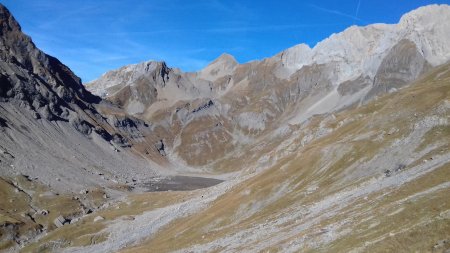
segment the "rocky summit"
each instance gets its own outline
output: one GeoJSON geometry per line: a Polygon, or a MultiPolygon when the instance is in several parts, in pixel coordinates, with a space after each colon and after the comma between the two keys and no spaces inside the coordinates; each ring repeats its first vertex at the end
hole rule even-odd
{"type": "Polygon", "coordinates": [[[163,62],[149,61],[123,67],[106,73],[86,85],[63,63],[39,50],[6,8],[0,5],[0,251],[11,252],[448,252],[450,245],[450,5],[425,6],[404,15],[398,24],[376,24],[363,27],[353,26],[318,43],[313,49],[302,43],[265,59],[241,64],[232,56],[225,53],[198,72],[184,72],[163,62]]]}

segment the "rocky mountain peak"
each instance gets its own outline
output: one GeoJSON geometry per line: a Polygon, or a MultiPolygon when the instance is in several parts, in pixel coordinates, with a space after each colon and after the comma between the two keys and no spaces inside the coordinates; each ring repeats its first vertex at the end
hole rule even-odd
{"type": "Polygon", "coordinates": [[[162,83],[167,79],[169,74],[172,70],[167,65],[164,61],[157,61],[152,60],[134,64],[128,65],[115,70],[110,71],[104,74],[98,79],[88,83],[86,83],[86,87],[94,94],[104,97],[112,94],[117,91],[118,87],[122,87],[135,84],[143,80],[152,79],[161,79],[162,83]],[[113,91],[109,90],[112,88],[113,91]]]}
{"type": "Polygon", "coordinates": [[[434,5],[429,5],[421,7],[417,9],[403,15],[400,20],[400,25],[405,26],[411,25],[418,26],[423,26],[428,24],[432,21],[434,23],[444,19],[448,19],[450,16],[450,5],[444,4],[432,4],[434,5]]]}
{"type": "Polygon", "coordinates": [[[24,67],[30,68],[32,64],[29,53],[35,51],[35,47],[30,38],[22,33],[20,25],[18,23],[6,7],[0,4],[0,43],[1,53],[0,57],[5,61],[17,61],[25,66],[24,67]]]}
{"type": "Polygon", "coordinates": [[[135,73],[139,74],[143,74],[152,72],[158,68],[167,68],[167,64],[163,61],[157,61],[149,60],[151,61],[147,61],[139,63],[126,66],[119,69],[120,71],[125,72],[135,73]]]}
{"type": "Polygon", "coordinates": [[[238,63],[235,58],[231,54],[225,53],[222,54],[209,65],[220,64],[229,64],[233,65],[234,64],[238,64],[238,63]]]}
{"type": "Polygon", "coordinates": [[[300,69],[303,65],[311,60],[311,56],[312,50],[307,44],[299,44],[285,50],[277,55],[279,59],[285,67],[289,68],[300,69]]]}
{"type": "Polygon", "coordinates": [[[337,70],[333,78],[336,84],[356,78],[362,74],[373,77],[380,65],[387,52],[402,40],[410,40],[415,44],[418,50],[432,66],[436,66],[444,63],[450,59],[450,25],[450,5],[430,5],[418,9],[404,15],[398,24],[394,25],[388,24],[375,24],[362,27],[358,26],[351,26],[342,32],[334,34],[319,43],[312,49],[305,45],[298,45],[282,52],[275,57],[281,62],[282,68],[277,70],[279,76],[283,78],[288,77],[303,66],[313,64],[333,64],[337,70]]]}
{"type": "Polygon", "coordinates": [[[202,70],[199,72],[201,78],[209,81],[213,81],[230,74],[236,67],[239,64],[233,56],[229,54],[225,53],[221,55],[202,70]]]}
{"type": "Polygon", "coordinates": [[[433,66],[435,66],[446,63],[450,57],[450,21],[450,5],[445,4],[439,5],[435,4],[419,8],[404,15],[397,26],[400,34],[414,42],[425,57],[433,66]]]}
{"type": "Polygon", "coordinates": [[[0,31],[2,36],[7,32],[14,31],[20,31],[21,29],[20,25],[18,23],[12,16],[8,9],[3,5],[0,2],[0,17],[1,27],[0,31]]]}
{"type": "Polygon", "coordinates": [[[67,108],[66,103],[75,103],[83,107],[88,103],[99,102],[98,98],[89,93],[82,85],[80,78],[75,75],[71,70],[57,59],[44,53],[37,48],[29,36],[25,35],[22,31],[18,23],[5,6],[0,5],[0,28],[1,32],[0,41],[0,76],[2,79],[2,85],[0,88],[0,95],[3,99],[10,100],[10,99],[22,101],[28,107],[34,111],[38,111],[48,119],[55,119],[67,116],[67,113],[63,113],[61,108],[67,108]]]}

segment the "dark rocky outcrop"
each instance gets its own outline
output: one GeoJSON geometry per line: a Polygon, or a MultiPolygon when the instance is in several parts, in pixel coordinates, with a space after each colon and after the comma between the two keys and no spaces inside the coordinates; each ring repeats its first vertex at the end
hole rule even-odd
{"type": "Polygon", "coordinates": [[[4,118],[0,117],[0,127],[7,127],[8,126],[6,120],[4,118]]]}
{"type": "Polygon", "coordinates": [[[209,100],[208,102],[200,106],[192,111],[192,113],[195,113],[211,107],[215,104],[214,103],[212,100],[209,100]]]}
{"type": "Polygon", "coordinates": [[[162,156],[166,156],[165,146],[163,140],[161,140],[155,145],[157,150],[162,156]]]}
{"type": "Polygon", "coordinates": [[[22,106],[38,114],[37,118],[43,117],[48,120],[63,120],[68,121],[71,114],[78,109],[89,111],[89,113],[96,113],[90,104],[101,102],[100,98],[89,93],[83,86],[79,78],[57,59],[44,53],[36,48],[30,37],[22,33],[20,25],[16,21],[10,13],[4,6],[0,5],[0,19],[1,23],[0,32],[0,84],[0,95],[1,101],[16,101],[22,106]]]}
{"type": "Polygon", "coordinates": [[[1,22],[0,33],[0,59],[2,60],[1,69],[2,76],[0,80],[3,84],[8,83],[7,79],[9,79],[9,85],[2,85],[2,89],[0,93],[4,96],[7,91],[12,90],[8,96],[18,95],[22,91],[34,92],[41,93],[45,97],[51,93],[68,103],[80,101],[91,103],[99,102],[101,100],[87,91],[81,83],[81,79],[74,74],[71,70],[57,59],[44,53],[36,48],[30,37],[22,33],[20,26],[8,10],[2,5],[0,5],[0,18],[1,22]],[[36,79],[36,82],[29,83],[30,79],[36,79]]]}
{"type": "MultiPolygon", "coordinates": [[[[122,146],[131,146],[124,136],[120,138],[112,136],[122,136],[118,132],[123,131],[133,136],[142,137],[132,119],[125,119],[117,120],[111,124],[112,128],[109,127],[105,117],[96,110],[95,105],[101,102],[101,98],[92,94],[84,88],[80,78],[75,75],[71,70],[57,59],[44,53],[37,48],[29,36],[22,33],[20,26],[8,10],[0,4],[0,82],[0,102],[12,103],[26,109],[36,119],[43,119],[51,121],[62,121],[69,122],[79,132],[88,136],[94,131],[107,141],[115,140],[122,146]]],[[[161,71],[162,78],[166,77],[164,67],[161,71]]]]}
{"type": "Polygon", "coordinates": [[[394,46],[383,60],[379,68],[375,77],[372,90],[368,93],[367,97],[370,98],[377,95],[389,92],[391,90],[400,88],[417,79],[422,74],[431,69],[431,65],[427,61],[417,47],[416,44],[409,40],[404,39],[394,46]]]}

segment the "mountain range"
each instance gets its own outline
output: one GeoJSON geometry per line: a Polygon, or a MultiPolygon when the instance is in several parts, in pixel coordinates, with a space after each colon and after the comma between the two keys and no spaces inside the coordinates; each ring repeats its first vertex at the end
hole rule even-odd
{"type": "Polygon", "coordinates": [[[375,24],[363,27],[353,26],[320,42],[313,48],[300,44],[267,58],[242,64],[226,52],[199,72],[184,72],[163,62],[151,61],[126,66],[106,73],[86,85],[63,63],[39,50],[6,8],[0,4],[0,194],[0,250],[15,252],[402,252],[446,252],[450,247],[450,76],[450,5],[425,6],[404,15],[397,24],[375,24]]]}

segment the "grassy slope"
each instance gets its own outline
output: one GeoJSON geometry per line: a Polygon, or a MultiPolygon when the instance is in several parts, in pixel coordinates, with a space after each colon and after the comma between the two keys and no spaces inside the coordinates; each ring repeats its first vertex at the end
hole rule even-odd
{"type": "Polygon", "coordinates": [[[100,189],[90,189],[89,193],[84,195],[58,194],[53,192],[46,186],[35,180],[22,176],[18,176],[14,178],[0,178],[0,197],[1,201],[0,212],[0,250],[4,250],[10,247],[16,246],[13,240],[12,236],[27,238],[40,234],[39,230],[44,230],[50,232],[59,231],[56,227],[53,222],[55,218],[61,215],[67,218],[77,217],[83,214],[83,207],[80,198],[87,204],[94,206],[100,206],[106,201],[103,197],[104,192],[100,189]],[[49,213],[41,213],[44,211],[49,213]]]}
{"type": "Polygon", "coordinates": [[[179,202],[191,194],[187,192],[156,192],[154,193],[132,194],[125,201],[119,202],[105,209],[84,217],[83,219],[76,223],[64,226],[47,234],[36,242],[28,245],[21,251],[26,252],[50,252],[53,247],[60,248],[83,246],[87,246],[101,242],[108,236],[107,232],[103,231],[109,223],[115,220],[133,220],[135,216],[140,214],[145,211],[149,211],[179,202]],[[105,220],[94,222],[94,217],[101,216],[105,220]]]}

